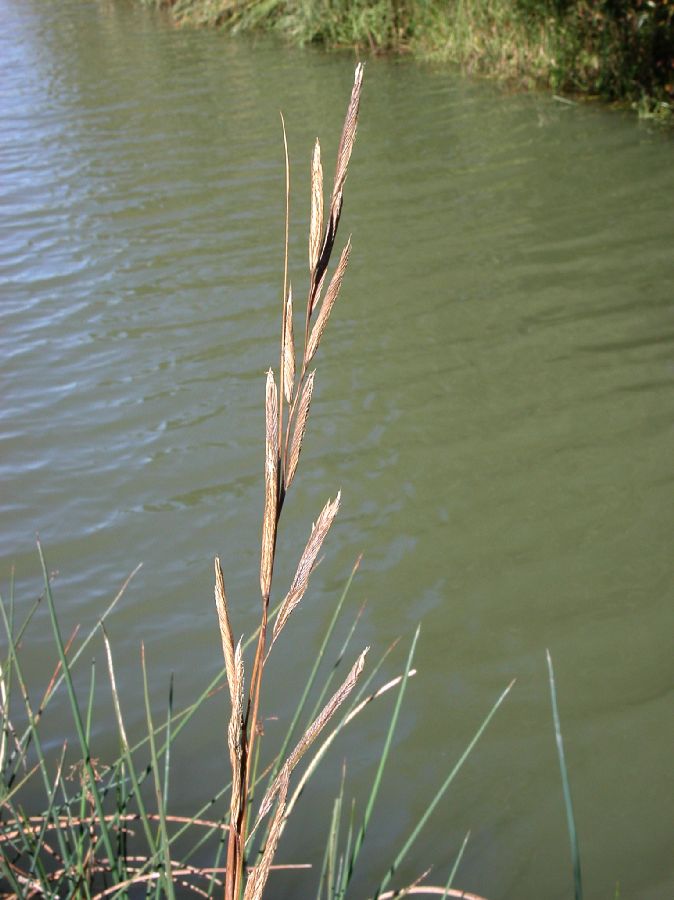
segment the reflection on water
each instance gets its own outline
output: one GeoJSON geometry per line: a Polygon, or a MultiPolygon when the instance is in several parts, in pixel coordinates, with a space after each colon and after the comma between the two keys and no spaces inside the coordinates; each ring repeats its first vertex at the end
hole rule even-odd
{"type": "MultiPolygon", "coordinates": [[[[355,237],[350,271],[320,357],[313,424],[281,543],[283,589],[313,517],[341,485],[344,505],[303,614],[293,622],[266,701],[270,713],[284,715],[352,560],[366,551],[350,615],[367,599],[360,639],[382,649],[423,620],[418,669],[368,848],[371,857],[358,889],[364,896],[506,682],[517,675],[518,683],[402,877],[415,878],[434,860],[440,883],[468,827],[472,831],[459,882],[488,897],[569,896],[570,872],[544,665],[544,648],[552,649],[589,895],[661,898],[672,894],[671,835],[671,513],[673,149],[671,139],[615,111],[557,104],[549,96],[511,96],[408,61],[371,60],[343,222],[355,237]]],[[[137,561],[145,563],[110,626],[130,723],[137,725],[138,641],[146,641],[159,703],[169,670],[176,670],[178,703],[186,703],[220,667],[212,604],[211,558],[221,554],[239,631],[254,626],[262,487],[262,399],[265,368],[276,359],[284,185],[277,109],[284,108],[294,165],[292,273],[298,297],[305,277],[308,161],[314,135],[322,135],[329,173],[353,65],[351,57],[234,41],[215,33],[180,31],[126,3],[15,4],[0,0],[0,285],[0,442],[3,584],[15,562],[20,597],[37,591],[34,533],[41,532],[66,623],[92,623],[137,561]]],[[[176,761],[175,802],[192,809],[194,795],[207,796],[224,770],[222,707],[192,735],[190,753],[176,761]]],[[[350,759],[350,790],[360,794],[380,749],[387,708],[374,711],[340,748],[350,759]]],[[[328,822],[306,811],[286,838],[286,859],[313,858],[328,822]]],[[[307,801],[326,811],[339,776],[338,755],[307,801]]],[[[306,894],[306,875],[288,876],[277,891],[306,894]]],[[[105,720],[97,736],[105,752],[105,720]]]]}

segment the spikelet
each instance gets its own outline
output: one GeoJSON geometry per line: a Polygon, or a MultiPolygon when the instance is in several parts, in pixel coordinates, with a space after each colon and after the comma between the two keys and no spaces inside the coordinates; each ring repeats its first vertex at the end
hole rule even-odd
{"type": "Polygon", "coordinates": [[[323,234],[323,173],[322,169],[320,144],[317,137],[315,144],[311,167],[311,199],[309,245],[309,262],[310,274],[314,274],[319,259],[323,234]]]}
{"type": "Polygon", "coordinates": [[[308,313],[309,319],[318,303],[337,233],[343,203],[343,190],[347,175],[348,167],[356,135],[363,75],[363,67],[361,63],[356,68],[353,88],[340,140],[334,181],[330,204],[328,219],[325,226],[325,233],[318,261],[312,273],[308,303],[308,313]]]}
{"type": "Polygon", "coordinates": [[[291,773],[325,726],[349,695],[355,686],[363,670],[369,647],[366,647],[357,659],[343,683],[333,695],[316,718],[308,728],[284,763],[279,773],[268,789],[261,803],[254,829],[256,829],[261,819],[267,814],[280,790],[284,780],[290,777],[291,773]]]}
{"type": "Polygon", "coordinates": [[[282,829],[285,813],[289,778],[289,774],[282,770],[279,777],[278,802],[276,810],[270,826],[269,832],[261,860],[249,875],[244,894],[244,900],[261,900],[273,859],[275,855],[282,829]]]}
{"type": "Polygon", "coordinates": [[[307,589],[311,573],[322,544],[339,509],[341,495],[339,491],[334,501],[328,500],[313,527],[309,538],[301,557],[289,591],[282,603],[275,621],[272,638],[272,646],[285,625],[290,615],[299,603],[307,589]]]}
{"type": "Polygon", "coordinates": [[[232,630],[228,610],[223,574],[219,558],[215,557],[215,601],[218,618],[227,678],[232,706],[234,705],[236,689],[235,674],[235,655],[232,630]]]}
{"type": "Polygon", "coordinates": [[[341,211],[343,190],[347,175],[347,171],[356,135],[363,75],[363,65],[359,64],[356,69],[350,102],[348,107],[338,150],[335,176],[331,202],[330,215],[335,235],[341,211]]]}
{"type": "Polygon", "coordinates": [[[293,320],[292,287],[290,284],[284,314],[283,357],[283,392],[287,403],[291,403],[295,376],[295,350],[294,343],[293,320]]]}
{"type": "Polygon", "coordinates": [[[232,710],[228,730],[228,745],[232,775],[232,783],[230,807],[230,823],[237,823],[241,809],[242,799],[242,782],[241,777],[242,761],[244,750],[244,721],[243,716],[244,694],[244,672],[242,647],[240,639],[234,653],[232,686],[232,710]]]}
{"type": "Polygon", "coordinates": [[[351,246],[351,237],[343,250],[339,261],[328,287],[317,318],[311,332],[306,352],[306,365],[310,362],[316,352],[333,306],[339,294],[343,278],[348,262],[351,246]]]}
{"type": "Polygon", "coordinates": [[[286,472],[285,485],[287,490],[292,482],[296,472],[306,428],[314,382],[315,370],[308,374],[303,387],[295,419],[295,424],[286,465],[286,472]]]}
{"type": "Polygon", "coordinates": [[[264,603],[268,602],[271,587],[277,520],[278,488],[278,395],[273,372],[270,368],[267,374],[265,410],[266,418],[265,447],[265,498],[261,550],[260,585],[264,603]]]}

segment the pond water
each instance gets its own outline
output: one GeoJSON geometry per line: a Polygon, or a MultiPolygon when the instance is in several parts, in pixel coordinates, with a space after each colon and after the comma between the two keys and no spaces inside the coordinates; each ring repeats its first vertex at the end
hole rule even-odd
{"type": "MultiPolygon", "coordinates": [[[[353,896],[366,896],[507,682],[518,681],[399,875],[400,886],[435,865],[430,881],[443,884],[466,830],[472,833],[456,883],[487,897],[569,897],[573,889],[544,651],[553,655],[588,897],[674,897],[672,725],[672,508],[674,153],[673,137],[618,111],[562,103],[545,94],[515,95],[407,60],[368,60],[361,124],[346,191],[342,238],[353,232],[352,263],[319,356],[312,422],[280,537],[277,592],[287,583],[312,522],[327,498],[342,488],[342,508],[307,596],[279,645],[264,702],[272,742],[289,712],[355,557],[364,554],[329,663],[365,601],[349,660],[366,643],[375,657],[400,636],[379,678],[400,672],[416,623],[422,623],[416,667],[353,896]]],[[[212,558],[221,555],[237,632],[249,635],[256,621],[262,500],[264,371],[277,360],[284,198],[279,108],[285,113],[293,170],[291,273],[297,298],[305,292],[309,157],[319,133],[330,174],[355,62],[351,53],[328,54],[180,29],[129,2],[0,0],[0,299],[1,585],[6,596],[13,565],[20,612],[40,590],[35,532],[44,546],[66,632],[77,622],[89,630],[136,563],[144,563],[108,624],[129,730],[143,731],[139,646],[144,640],[157,715],[162,715],[173,670],[176,707],[188,704],[222,666],[212,595],[212,558]]],[[[391,700],[372,707],[334,751],[279,848],[282,860],[318,862],[344,757],[348,759],[346,795],[361,798],[380,755],[391,700]]],[[[226,778],[226,706],[220,693],[175,751],[173,811],[191,811],[226,778]]],[[[93,735],[101,759],[116,753],[100,642],[94,643],[101,706],[93,735]]],[[[24,652],[36,685],[52,667],[47,618],[41,613],[24,652]]],[[[306,896],[315,891],[316,871],[274,875],[270,896],[306,896]]],[[[67,732],[56,705],[55,741],[67,732]]]]}

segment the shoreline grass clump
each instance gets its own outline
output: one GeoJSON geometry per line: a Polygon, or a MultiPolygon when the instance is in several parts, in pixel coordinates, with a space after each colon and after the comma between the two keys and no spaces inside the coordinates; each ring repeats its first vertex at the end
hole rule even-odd
{"type": "Polygon", "coordinates": [[[223,27],[233,32],[269,31],[297,44],[321,44],[327,47],[353,47],[376,52],[412,53],[416,57],[459,67],[464,72],[495,78],[520,88],[546,88],[556,92],[633,104],[642,116],[667,121],[674,110],[674,5],[668,0],[457,0],[449,4],[440,0],[381,0],[375,3],[353,0],[311,2],[296,0],[142,0],[152,5],[169,8],[176,22],[223,27]]]}
{"type": "MultiPolygon", "coordinates": [[[[259,627],[246,639],[235,639],[236,608],[227,596],[221,562],[215,557],[215,602],[224,666],[188,708],[174,710],[172,677],[161,716],[152,705],[144,646],[140,648],[145,726],[141,736],[129,735],[105,623],[127,588],[131,577],[83,640],[77,628],[64,641],[42,546],[37,544],[45,592],[23,615],[11,584],[8,601],[0,595],[0,612],[8,649],[0,665],[0,891],[7,897],[103,897],[196,895],[237,900],[260,900],[275,868],[312,868],[307,860],[280,865],[275,858],[286,823],[339,733],[376,699],[395,690],[394,705],[370,789],[361,809],[354,805],[349,825],[343,826],[344,780],[325,826],[327,834],[322,865],[313,872],[317,897],[340,898],[346,896],[364,846],[409,679],[414,675],[413,661],[420,629],[414,635],[400,675],[377,686],[374,681],[390,647],[367,676],[364,672],[368,647],[351,654],[353,627],[319,688],[319,673],[358,563],[338,600],[282,743],[262,769],[262,688],[275,648],[308,589],[311,575],[340,506],[340,492],[319,511],[288,588],[272,603],[277,536],[288,491],[295,482],[309,418],[315,377],[314,361],[343,282],[352,246],[349,237],[331,268],[342,211],[344,190],[357,128],[364,68],[358,65],[341,135],[332,190],[325,204],[320,143],[314,145],[310,178],[309,272],[301,357],[295,345],[293,299],[288,268],[290,173],[284,127],[286,190],[285,242],[278,381],[272,369],[267,372],[264,391],[264,495],[259,576],[259,627]],[[177,754],[192,754],[188,725],[221,691],[229,696],[229,714],[223,717],[223,743],[212,750],[228,762],[228,778],[189,816],[172,808],[171,764],[177,754]],[[86,692],[78,691],[82,657],[97,637],[102,637],[118,755],[110,759],[97,759],[92,738],[96,705],[96,665],[92,664],[86,692]],[[24,649],[39,608],[46,605],[56,658],[53,674],[36,701],[24,660],[24,649]],[[43,728],[57,695],[73,719],[68,727],[57,721],[61,749],[49,751],[43,728]],[[335,686],[343,660],[351,658],[350,667],[335,686]]],[[[389,888],[423,829],[511,688],[509,684],[496,702],[379,879],[376,895],[384,900],[403,893],[476,898],[451,887],[467,841],[457,849],[444,888],[417,882],[394,891],[389,888]]]]}

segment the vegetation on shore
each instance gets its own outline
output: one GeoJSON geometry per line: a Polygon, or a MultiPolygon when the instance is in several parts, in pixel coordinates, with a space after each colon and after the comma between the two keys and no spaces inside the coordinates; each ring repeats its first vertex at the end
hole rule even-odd
{"type": "Polygon", "coordinates": [[[237,32],[270,30],[298,44],[317,43],[332,47],[352,46],[375,51],[410,52],[421,58],[457,65],[467,72],[496,77],[520,87],[546,87],[557,92],[594,96],[610,101],[632,102],[642,115],[666,118],[674,111],[674,3],[667,0],[433,0],[314,0],[143,0],[170,9],[177,22],[222,26],[237,32]]]}

